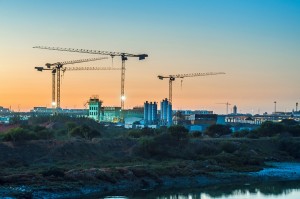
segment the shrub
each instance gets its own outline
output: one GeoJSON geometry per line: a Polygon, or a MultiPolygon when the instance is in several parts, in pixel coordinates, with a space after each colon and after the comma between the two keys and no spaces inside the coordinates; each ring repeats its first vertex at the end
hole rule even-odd
{"type": "Polygon", "coordinates": [[[252,132],[247,129],[244,129],[233,133],[232,136],[235,137],[239,138],[246,137],[248,136],[246,135],[248,135],[252,132]]]}
{"type": "Polygon", "coordinates": [[[152,137],[145,137],[141,138],[138,146],[136,146],[135,151],[138,155],[145,157],[167,158],[187,158],[186,153],[187,152],[189,148],[187,147],[188,143],[188,139],[179,140],[175,137],[173,136],[169,133],[165,133],[152,137]]]}
{"type": "Polygon", "coordinates": [[[295,137],[299,137],[300,135],[300,125],[296,125],[294,126],[290,126],[286,127],[287,132],[291,134],[291,135],[295,137]]]}
{"type": "Polygon", "coordinates": [[[54,138],[54,132],[50,130],[46,129],[45,129],[35,132],[37,139],[49,139],[54,138]]]}
{"type": "Polygon", "coordinates": [[[190,133],[191,137],[195,138],[199,138],[203,136],[203,133],[200,131],[193,131],[192,133],[191,131],[191,135],[190,133]]]}
{"type": "Polygon", "coordinates": [[[65,176],[64,171],[63,169],[55,167],[53,167],[47,170],[40,173],[45,177],[51,176],[58,177],[63,177],[65,176]]]}
{"type": "Polygon", "coordinates": [[[265,121],[267,122],[262,123],[260,127],[257,130],[257,135],[263,137],[272,137],[276,135],[284,132],[285,130],[285,126],[279,123],[275,123],[270,121],[265,121]]]}
{"type": "Polygon", "coordinates": [[[82,134],[81,129],[78,125],[78,127],[72,129],[69,133],[70,136],[75,137],[83,137],[82,134]]]}
{"type": "Polygon", "coordinates": [[[298,122],[292,119],[283,119],[280,123],[286,126],[294,126],[300,124],[298,122]]]}
{"type": "Polygon", "coordinates": [[[211,137],[219,137],[224,135],[228,135],[232,134],[232,132],[229,126],[225,125],[218,124],[214,124],[214,125],[209,126],[205,132],[205,134],[211,137]]]}
{"type": "Polygon", "coordinates": [[[128,131],[127,135],[130,137],[136,138],[140,138],[141,137],[141,133],[139,129],[133,129],[129,131],[128,131]]]}
{"type": "Polygon", "coordinates": [[[168,128],[168,133],[169,131],[170,135],[174,137],[178,140],[180,140],[188,138],[188,129],[187,129],[183,126],[172,126],[168,128]]]}
{"type": "Polygon", "coordinates": [[[80,126],[78,126],[72,129],[69,133],[70,136],[75,137],[79,137],[87,139],[91,139],[96,137],[100,137],[101,135],[102,134],[98,131],[94,129],[92,129],[88,126],[84,124],[80,126]]]}
{"type": "Polygon", "coordinates": [[[221,150],[219,146],[214,143],[210,142],[198,142],[198,143],[194,145],[195,150],[196,154],[200,155],[209,156],[215,155],[221,152],[221,150]]]}
{"type": "Polygon", "coordinates": [[[3,140],[4,141],[14,141],[12,142],[18,141],[33,140],[37,139],[37,136],[32,132],[26,129],[25,129],[18,127],[10,130],[4,135],[3,140]]]}
{"type": "Polygon", "coordinates": [[[64,125],[66,125],[68,132],[69,132],[76,127],[77,127],[77,124],[74,122],[68,122],[64,125]]]}
{"type": "Polygon", "coordinates": [[[285,140],[280,141],[279,148],[281,150],[286,152],[290,155],[295,158],[300,159],[300,143],[299,141],[287,140],[283,139],[285,140]]]}
{"type": "Polygon", "coordinates": [[[238,148],[236,144],[235,143],[226,141],[227,142],[222,142],[221,145],[222,150],[228,153],[232,153],[236,151],[238,148]]]}

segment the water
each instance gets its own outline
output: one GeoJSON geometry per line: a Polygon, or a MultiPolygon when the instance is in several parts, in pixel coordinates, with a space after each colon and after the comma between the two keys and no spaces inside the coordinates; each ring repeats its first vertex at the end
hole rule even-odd
{"type": "Polygon", "coordinates": [[[203,188],[183,189],[157,190],[151,190],[132,193],[114,195],[110,195],[97,198],[112,199],[300,199],[300,181],[293,181],[291,182],[286,182],[266,183],[256,184],[234,185],[212,186],[203,188]]]}

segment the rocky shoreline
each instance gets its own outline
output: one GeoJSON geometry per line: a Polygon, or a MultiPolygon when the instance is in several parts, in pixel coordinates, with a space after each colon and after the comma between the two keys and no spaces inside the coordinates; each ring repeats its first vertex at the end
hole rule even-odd
{"type": "MultiPolygon", "coordinates": [[[[23,184],[21,176],[14,176],[19,179],[18,184],[10,183],[4,183],[5,179],[1,178],[0,197],[13,198],[45,198],[49,199],[68,198],[78,198],[89,197],[121,192],[132,192],[145,189],[176,188],[199,187],[214,185],[238,183],[249,183],[262,182],[281,181],[300,180],[300,163],[292,163],[284,162],[282,163],[267,163],[268,167],[256,172],[245,172],[223,171],[209,172],[201,173],[194,171],[194,174],[175,176],[159,176],[156,174],[140,168],[117,168],[113,170],[109,169],[98,169],[72,170],[65,173],[65,180],[50,182],[49,179],[43,183],[40,179],[32,179],[32,183],[27,182],[23,184]]],[[[27,177],[24,175],[23,180],[27,177]]]]}

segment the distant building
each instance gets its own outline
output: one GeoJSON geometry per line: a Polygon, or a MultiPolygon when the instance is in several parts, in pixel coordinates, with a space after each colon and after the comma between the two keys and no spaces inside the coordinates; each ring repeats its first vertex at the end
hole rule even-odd
{"type": "Polygon", "coordinates": [[[10,113],[10,110],[7,108],[3,108],[5,107],[0,106],[0,114],[3,114],[10,113]]]}
{"type": "Polygon", "coordinates": [[[145,125],[149,125],[156,124],[157,120],[157,103],[155,102],[152,103],[151,101],[150,104],[147,100],[144,104],[144,121],[145,125]]]}
{"type": "Polygon", "coordinates": [[[184,115],[199,114],[213,114],[213,111],[203,110],[180,110],[180,112],[184,115]]]}
{"type": "Polygon", "coordinates": [[[33,107],[33,109],[29,111],[35,116],[49,116],[53,114],[54,112],[52,108],[42,107],[33,107]]]}
{"type": "Polygon", "coordinates": [[[115,123],[120,121],[120,117],[121,107],[102,107],[101,112],[101,114],[100,121],[107,122],[113,122],[115,123]]]}
{"type": "Polygon", "coordinates": [[[100,116],[102,103],[97,96],[93,96],[95,97],[91,97],[88,103],[89,105],[89,115],[88,113],[89,118],[91,118],[97,121],[101,120],[100,119],[100,116]]]}
{"type": "Polygon", "coordinates": [[[135,106],[137,107],[132,107],[134,108],[130,109],[123,110],[125,118],[135,117],[143,119],[144,117],[144,109],[143,107],[135,106]]]}
{"type": "Polygon", "coordinates": [[[161,125],[170,126],[172,125],[172,105],[168,100],[167,98],[162,101],[161,100],[161,104],[160,119],[161,125]]]}
{"type": "Polygon", "coordinates": [[[6,116],[0,116],[0,124],[9,124],[10,122],[10,117],[6,116]]]}
{"type": "Polygon", "coordinates": [[[237,106],[235,104],[233,107],[233,114],[236,115],[237,115],[237,106]]]}
{"type": "Polygon", "coordinates": [[[190,115],[191,124],[196,125],[200,125],[198,124],[205,125],[209,126],[217,123],[218,115],[214,114],[192,114],[194,115],[190,115]]]}
{"type": "MultiPolygon", "coordinates": [[[[53,108],[41,107],[35,107],[31,110],[30,111],[30,115],[33,116],[50,116],[54,114],[58,114],[65,115],[72,117],[84,117],[88,116],[88,110],[86,109],[60,109],[62,108],[56,109],[54,110],[53,108]]],[[[26,113],[22,113],[22,115],[26,115],[26,113]]]]}

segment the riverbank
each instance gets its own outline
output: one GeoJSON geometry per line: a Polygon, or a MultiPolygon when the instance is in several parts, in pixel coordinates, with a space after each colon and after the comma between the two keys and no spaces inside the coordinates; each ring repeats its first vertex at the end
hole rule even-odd
{"type": "Polygon", "coordinates": [[[53,183],[45,182],[46,185],[20,185],[0,186],[0,197],[17,198],[78,198],[91,197],[94,195],[104,195],[112,193],[116,194],[118,193],[131,192],[148,189],[166,189],[177,188],[200,187],[205,187],[211,185],[217,185],[239,183],[244,184],[260,182],[285,181],[300,180],[300,163],[293,163],[285,162],[267,163],[268,167],[256,172],[236,172],[232,171],[222,172],[209,172],[200,174],[196,173],[192,176],[157,176],[142,169],[124,168],[117,168],[118,173],[122,173],[122,178],[116,176],[117,181],[113,181],[110,179],[105,179],[104,173],[115,172],[101,169],[93,169],[77,171],[73,171],[66,175],[72,176],[77,178],[78,181],[65,181],[53,183]],[[101,174],[103,179],[99,181],[101,174]],[[94,181],[91,179],[95,177],[94,181]]]}
{"type": "Polygon", "coordinates": [[[277,165],[282,171],[280,176],[274,174],[280,174],[279,170],[268,170],[272,165],[266,164],[266,162],[299,162],[298,150],[293,150],[300,146],[300,138],[291,139],[269,138],[252,139],[244,138],[191,138],[179,139],[168,134],[161,134],[155,137],[131,138],[126,137],[108,138],[100,138],[89,140],[84,139],[50,140],[37,140],[18,142],[0,142],[0,197],[31,198],[79,198],[116,192],[128,192],[149,189],[194,187],[233,183],[245,183],[261,181],[284,180],[297,180],[299,176],[292,172],[288,175],[282,175],[298,167],[289,163],[288,166],[277,165]]]}

